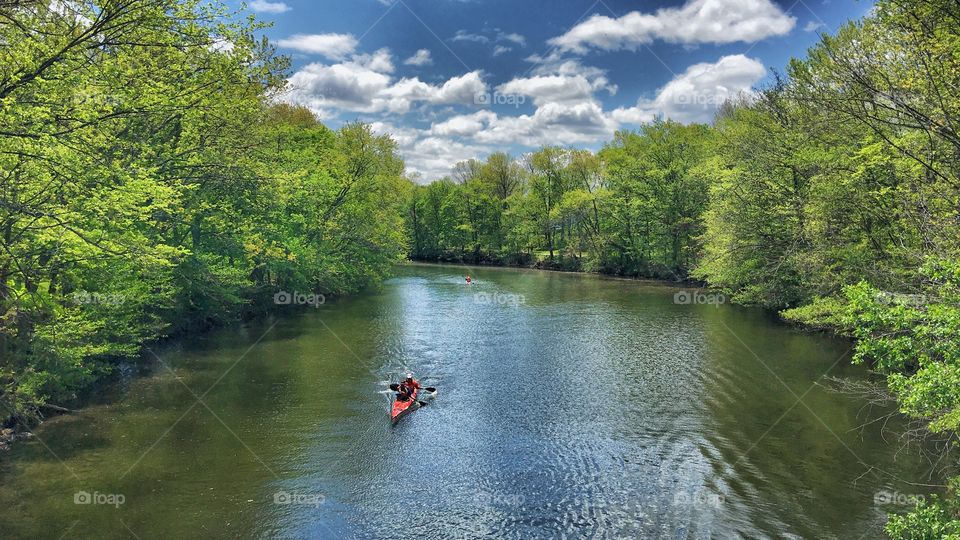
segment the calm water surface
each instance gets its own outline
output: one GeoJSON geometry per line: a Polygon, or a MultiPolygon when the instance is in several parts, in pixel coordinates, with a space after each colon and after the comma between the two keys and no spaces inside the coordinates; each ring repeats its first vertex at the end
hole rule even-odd
{"type": "Polygon", "coordinates": [[[146,358],[147,376],[128,377],[114,395],[76,415],[54,418],[0,457],[0,538],[512,538],[733,537],[876,538],[890,506],[874,504],[878,493],[911,494],[919,491],[905,482],[926,480],[921,461],[883,442],[878,424],[857,428],[883,412],[862,410],[862,403],[810,384],[826,373],[863,379],[866,373],[848,364],[848,342],[795,332],[759,310],[730,306],[675,304],[675,289],[661,285],[523,270],[405,266],[379,291],[313,308],[289,305],[289,315],[176,342],[146,358]],[[383,384],[409,368],[440,390],[433,403],[389,427],[383,384]],[[471,273],[476,283],[466,286],[462,274],[471,273]]]}

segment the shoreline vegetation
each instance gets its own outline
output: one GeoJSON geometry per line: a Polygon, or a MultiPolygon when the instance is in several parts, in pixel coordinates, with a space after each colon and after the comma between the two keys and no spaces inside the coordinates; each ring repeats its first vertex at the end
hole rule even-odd
{"type": "Polygon", "coordinates": [[[10,127],[0,139],[0,340],[0,403],[7,435],[33,427],[46,415],[70,409],[80,393],[140,353],[146,344],[287,307],[275,295],[314,298],[348,294],[380,282],[405,251],[401,212],[409,187],[394,141],[357,122],[329,130],[306,109],[279,103],[289,62],[256,34],[263,25],[218,5],[200,1],[136,0],[131,2],[73,3],[24,2],[3,4],[0,30],[6,61],[0,68],[0,125],[10,127]]]}
{"type": "Polygon", "coordinates": [[[956,445],[960,419],[960,69],[960,5],[942,0],[880,0],[865,19],[848,23],[790,64],[770,87],[720,106],[712,126],[657,119],[635,131],[620,131],[598,152],[549,146],[516,158],[503,153],[455,164],[453,176],[420,186],[407,177],[394,140],[359,122],[329,130],[306,108],[282,104],[289,61],[257,34],[264,26],[216,4],[191,0],[82,3],[16,2],[1,5],[0,38],[7,60],[0,67],[0,274],[0,398],[8,436],[35,425],[47,414],[67,411],[82,392],[154,341],[218,326],[284,307],[275,295],[345,295],[380,283],[401,259],[490,263],[705,284],[738,303],[771,309],[794,322],[855,339],[854,359],[887,379],[863,394],[898,402],[900,413],[912,420],[911,444],[937,440],[936,478],[946,478],[947,490],[888,522],[887,533],[894,538],[960,538],[956,445]]]}

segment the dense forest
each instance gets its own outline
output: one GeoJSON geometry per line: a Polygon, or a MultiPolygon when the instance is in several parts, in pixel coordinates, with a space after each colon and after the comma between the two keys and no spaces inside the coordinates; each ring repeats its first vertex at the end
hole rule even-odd
{"type": "MultiPolygon", "coordinates": [[[[955,450],[960,417],[960,6],[952,2],[883,0],[866,20],[851,22],[812,48],[805,59],[795,59],[770,87],[721,107],[713,125],[684,125],[666,119],[633,131],[620,132],[598,152],[549,146],[516,158],[501,153],[456,164],[452,177],[414,189],[406,214],[411,259],[516,265],[702,282],[729,295],[735,301],[779,310],[786,319],[856,338],[854,359],[888,378],[881,399],[897,400],[901,411],[916,422],[916,438],[936,441],[940,460],[955,450]]],[[[896,538],[960,538],[960,502],[955,479],[945,500],[922,505],[914,514],[892,518],[887,531],[896,538]]]]}
{"type": "MultiPolygon", "coordinates": [[[[379,282],[403,256],[423,260],[522,265],[701,282],[729,294],[734,301],[779,310],[787,319],[856,338],[855,358],[888,378],[885,395],[919,426],[916,437],[935,439],[944,455],[953,450],[960,421],[960,25],[960,5],[942,0],[880,1],[868,19],[850,23],[792,63],[771,87],[722,106],[713,125],[685,125],[665,119],[616,136],[598,152],[550,146],[517,158],[501,153],[455,165],[452,177],[418,187],[408,180],[394,141],[357,122],[331,131],[306,109],[281,104],[288,61],[257,35],[260,25],[199,0],[109,0],[90,7],[87,3],[29,1],[0,3],[0,247],[0,399],[8,425],[31,425],[153,340],[273,310],[277,291],[343,295],[379,282]]],[[[908,515],[892,517],[887,532],[896,538],[960,537],[960,502],[955,479],[943,498],[932,497],[908,515]]]]}

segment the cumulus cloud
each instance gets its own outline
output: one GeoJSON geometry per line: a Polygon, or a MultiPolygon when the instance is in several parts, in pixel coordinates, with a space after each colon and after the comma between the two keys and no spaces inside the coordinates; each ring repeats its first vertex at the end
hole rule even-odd
{"type": "Polygon", "coordinates": [[[585,53],[590,47],[605,50],[636,49],[655,40],[686,44],[710,43],[755,42],[767,37],[788,34],[793,28],[797,19],[788,15],[770,0],[690,0],[679,8],[662,8],[652,14],[634,11],[616,19],[598,14],[575,26],[563,35],[550,39],[549,43],[564,51],[585,53]]]}
{"type": "Polygon", "coordinates": [[[442,136],[436,136],[429,131],[400,127],[384,122],[372,122],[371,127],[375,133],[389,135],[397,141],[398,147],[404,158],[408,174],[420,177],[420,181],[425,183],[450,175],[453,164],[490,153],[491,149],[486,146],[442,136]]]}
{"type": "Polygon", "coordinates": [[[512,47],[505,46],[501,45],[498,45],[494,47],[493,52],[493,56],[495,57],[505,53],[513,50],[512,47]]]}
{"type": "Polygon", "coordinates": [[[355,55],[350,61],[329,65],[318,63],[309,63],[289,77],[286,101],[306,106],[322,118],[330,118],[337,110],[369,113],[385,111],[400,114],[408,112],[414,103],[423,102],[434,104],[473,104],[475,94],[486,93],[487,88],[479,71],[470,72],[450,79],[438,86],[421,81],[417,78],[402,78],[395,81],[390,74],[394,71],[388,50],[382,49],[372,54],[355,55]]]}
{"type": "Polygon", "coordinates": [[[485,128],[489,123],[496,120],[497,116],[493,111],[484,110],[471,114],[454,116],[442,122],[433,124],[428,132],[433,135],[444,136],[467,136],[478,132],[485,128]]]}
{"type": "Polygon", "coordinates": [[[277,14],[286,12],[293,9],[284,2],[273,2],[266,0],[253,0],[249,5],[252,10],[256,12],[260,12],[277,14]]]}
{"type": "Polygon", "coordinates": [[[620,122],[639,123],[647,121],[657,114],[682,122],[706,122],[711,120],[716,110],[724,101],[752,93],[752,87],[765,76],[766,70],[759,61],[741,54],[721,57],[716,63],[701,63],[690,66],[684,73],[675,77],[659,90],[655,99],[648,101],[641,100],[635,107],[618,109],[612,112],[612,117],[620,122]]]}
{"type": "Polygon", "coordinates": [[[468,137],[481,144],[538,146],[548,144],[568,144],[592,142],[611,136],[616,128],[616,123],[604,113],[600,105],[594,102],[583,102],[573,104],[549,103],[537,108],[532,115],[502,116],[492,111],[481,111],[471,114],[454,116],[442,122],[433,124],[428,132],[432,136],[453,136],[468,137]]]}
{"type": "Polygon", "coordinates": [[[656,118],[656,114],[653,110],[637,106],[628,108],[617,108],[610,112],[611,118],[618,123],[627,124],[639,125],[651,122],[656,118]]]}
{"type": "Polygon", "coordinates": [[[536,106],[557,102],[573,102],[591,100],[595,91],[603,89],[607,89],[611,94],[616,92],[616,87],[610,85],[605,77],[599,76],[590,81],[581,74],[570,75],[540,75],[531,77],[514,79],[497,87],[498,92],[505,94],[521,95],[531,97],[536,106]]]}
{"type": "Polygon", "coordinates": [[[383,73],[392,73],[395,69],[392,60],[392,56],[388,48],[382,48],[371,54],[364,54],[354,55],[350,61],[372,71],[383,73]]]}
{"type": "Polygon", "coordinates": [[[408,58],[402,62],[406,65],[423,66],[433,64],[431,53],[428,49],[419,49],[415,54],[408,58]]]}
{"type": "Polygon", "coordinates": [[[601,83],[589,80],[579,73],[597,70],[579,64],[562,62],[553,64],[553,74],[515,79],[497,87],[498,91],[517,91],[533,97],[537,107],[533,113],[513,116],[499,114],[491,110],[455,115],[433,123],[427,130],[403,130],[400,135],[406,141],[400,146],[412,169],[420,173],[424,182],[449,174],[450,164],[511,145],[534,147],[549,144],[594,144],[610,138],[615,131],[624,125],[637,125],[649,122],[660,116],[684,122],[705,122],[711,120],[717,107],[725,100],[753,92],[751,87],[766,75],[763,64],[742,54],[721,57],[717,62],[695,64],[660,88],[654,99],[642,100],[635,106],[605,111],[592,96],[601,83]]]}
{"type": "Polygon", "coordinates": [[[557,57],[543,58],[535,55],[527,60],[539,63],[531,70],[532,76],[516,78],[497,87],[498,93],[520,95],[532,98],[534,104],[538,106],[553,102],[567,103],[593,100],[595,92],[604,91],[613,96],[618,90],[617,85],[610,83],[604,70],[590,66],[585,66],[575,59],[564,60],[557,57]]]}
{"type": "Polygon", "coordinates": [[[341,60],[354,52],[358,42],[352,34],[343,34],[329,33],[327,34],[295,34],[286,38],[278,39],[276,43],[280,47],[293,49],[301,52],[319,54],[335,60],[341,60]]]}
{"type": "Polygon", "coordinates": [[[474,107],[475,95],[488,93],[483,72],[473,71],[438,82],[425,82],[416,77],[395,77],[389,50],[382,49],[371,54],[353,54],[346,60],[331,64],[310,63],[291,75],[287,100],[307,106],[322,118],[332,118],[343,112],[374,114],[393,113],[399,115],[414,113],[420,122],[429,123],[427,128],[414,127],[400,117],[395,117],[392,124],[379,115],[373,126],[378,133],[388,133],[395,139],[411,173],[419,176],[421,181],[431,181],[450,174],[452,164],[470,158],[479,158],[506,147],[535,147],[548,144],[573,145],[596,144],[608,139],[621,127],[649,122],[660,116],[684,122],[706,122],[712,119],[718,106],[725,100],[752,93],[752,87],[767,74],[761,62],[743,55],[724,56],[715,61],[692,65],[658,89],[652,98],[639,100],[634,106],[605,110],[598,97],[600,92],[613,94],[618,88],[609,82],[604,70],[557,56],[535,59],[537,65],[528,76],[514,78],[495,87],[498,93],[522,95],[534,106],[533,112],[523,114],[508,108],[464,110],[463,106],[474,107]]]}
{"type": "Polygon", "coordinates": [[[437,92],[433,101],[437,103],[473,103],[476,95],[486,93],[487,88],[482,79],[480,71],[473,71],[458,77],[452,78],[445,82],[437,92]]]}

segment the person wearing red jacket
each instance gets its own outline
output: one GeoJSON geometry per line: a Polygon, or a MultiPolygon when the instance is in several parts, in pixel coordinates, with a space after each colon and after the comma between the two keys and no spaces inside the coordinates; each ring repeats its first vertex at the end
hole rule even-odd
{"type": "Polygon", "coordinates": [[[405,379],[401,384],[401,385],[406,387],[411,393],[416,389],[422,388],[418,381],[414,380],[412,374],[408,373],[405,379]]]}

